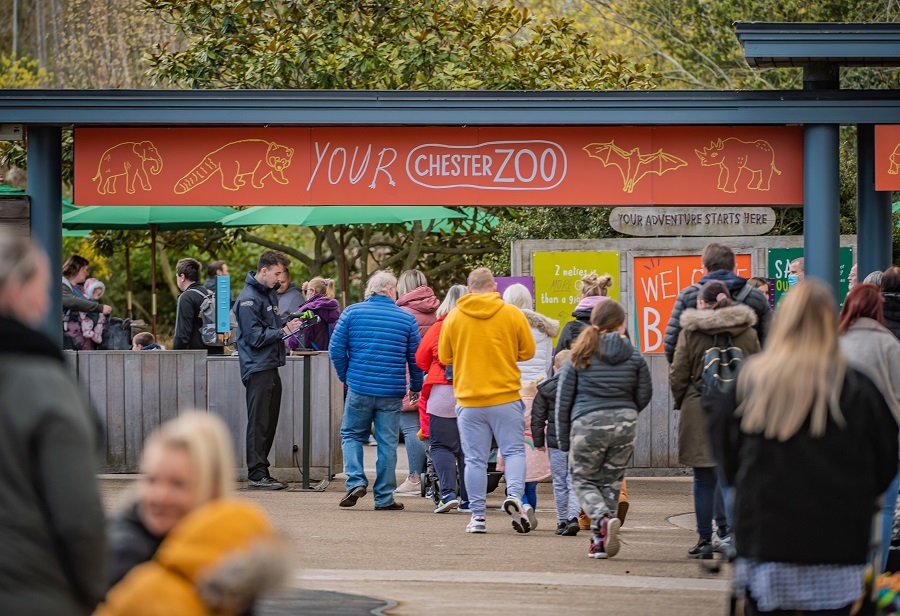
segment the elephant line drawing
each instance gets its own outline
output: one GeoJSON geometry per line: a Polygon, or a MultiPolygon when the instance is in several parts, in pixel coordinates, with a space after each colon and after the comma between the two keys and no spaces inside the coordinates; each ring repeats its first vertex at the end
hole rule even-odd
{"type": "Polygon", "coordinates": [[[775,167],[775,149],[766,140],[746,141],[735,138],[726,138],[711,142],[709,146],[695,152],[703,166],[720,166],[717,188],[728,193],[737,193],[740,178],[749,174],[749,180],[746,188],[752,190],[769,191],[773,173],[781,175],[781,171],[775,167]]]}
{"type": "Polygon", "coordinates": [[[149,141],[123,142],[109,148],[101,156],[96,175],[91,180],[98,183],[97,190],[100,195],[117,194],[117,178],[124,176],[125,189],[128,194],[134,194],[139,181],[140,188],[145,191],[150,191],[152,187],[150,182],[149,175],[158,175],[163,167],[163,161],[155,145],[149,141]]]}

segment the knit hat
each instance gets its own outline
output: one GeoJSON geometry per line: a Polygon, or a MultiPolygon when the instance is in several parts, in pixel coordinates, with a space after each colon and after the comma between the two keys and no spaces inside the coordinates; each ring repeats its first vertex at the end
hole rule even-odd
{"type": "Polygon", "coordinates": [[[89,278],[84,282],[85,296],[90,300],[94,300],[94,292],[97,288],[101,289],[101,298],[106,288],[104,283],[99,280],[95,278],[89,278]]]}

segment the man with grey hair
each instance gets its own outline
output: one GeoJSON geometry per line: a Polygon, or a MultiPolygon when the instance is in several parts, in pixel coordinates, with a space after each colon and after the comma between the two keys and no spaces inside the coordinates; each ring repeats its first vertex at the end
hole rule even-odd
{"type": "Polygon", "coordinates": [[[404,505],[395,501],[397,452],[402,401],[407,392],[412,402],[417,399],[423,383],[423,373],[416,365],[415,354],[420,342],[420,335],[414,316],[396,306],[397,279],[388,271],[377,271],[369,279],[365,293],[365,301],[348,307],[340,316],[331,339],[329,352],[339,378],[348,388],[341,433],[347,492],[340,502],[340,507],[352,507],[367,491],[368,481],[363,466],[363,447],[368,441],[370,426],[374,423],[377,446],[376,477],[374,488],[375,510],[402,510],[404,505]],[[409,373],[409,391],[407,391],[407,369],[409,373]]]}
{"type": "Polygon", "coordinates": [[[536,528],[537,520],[534,509],[523,505],[521,499],[524,489],[526,466],[524,443],[525,423],[524,418],[525,406],[521,399],[520,369],[516,363],[533,358],[535,351],[535,340],[525,315],[518,307],[505,303],[496,291],[497,286],[491,271],[485,267],[472,271],[468,279],[468,294],[460,298],[456,308],[444,320],[439,339],[439,361],[453,368],[453,382],[459,431],[465,457],[465,480],[472,516],[465,532],[486,533],[485,509],[488,458],[493,436],[506,463],[507,496],[502,509],[512,517],[512,525],[517,532],[526,533],[536,528]]]}

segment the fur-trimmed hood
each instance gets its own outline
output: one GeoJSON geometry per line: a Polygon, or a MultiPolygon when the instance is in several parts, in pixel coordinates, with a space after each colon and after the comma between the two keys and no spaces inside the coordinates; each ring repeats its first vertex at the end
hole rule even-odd
{"type": "Polygon", "coordinates": [[[738,304],[733,306],[717,309],[688,309],[683,312],[680,318],[681,328],[687,331],[699,331],[712,334],[726,333],[736,336],[757,324],[758,317],[753,309],[743,304],[738,304]]]}
{"type": "Polygon", "coordinates": [[[530,327],[543,333],[550,338],[554,338],[558,335],[560,328],[559,322],[534,311],[529,309],[522,309],[530,327]]]}

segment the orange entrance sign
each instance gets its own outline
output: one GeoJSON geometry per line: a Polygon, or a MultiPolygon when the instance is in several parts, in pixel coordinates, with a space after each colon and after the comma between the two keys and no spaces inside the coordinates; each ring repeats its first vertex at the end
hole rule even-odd
{"type": "Polygon", "coordinates": [[[398,127],[310,128],[294,127],[164,128],[78,128],[75,132],[75,202],[79,205],[500,205],[802,205],[802,133],[799,127],[398,127]]]}
{"type": "Polygon", "coordinates": [[[900,190],[900,125],[877,125],[875,129],[875,188],[879,191],[900,190]]]}
{"type": "MultiPolygon", "coordinates": [[[[633,290],[638,348],[645,353],[664,353],[664,335],[677,296],[680,290],[697,282],[704,276],[700,255],[683,256],[635,257],[633,263],[634,281],[633,290]]],[[[751,277],[751,256],[746,254],[736,255],[736,274],[745,278],[751,277]]]]}

